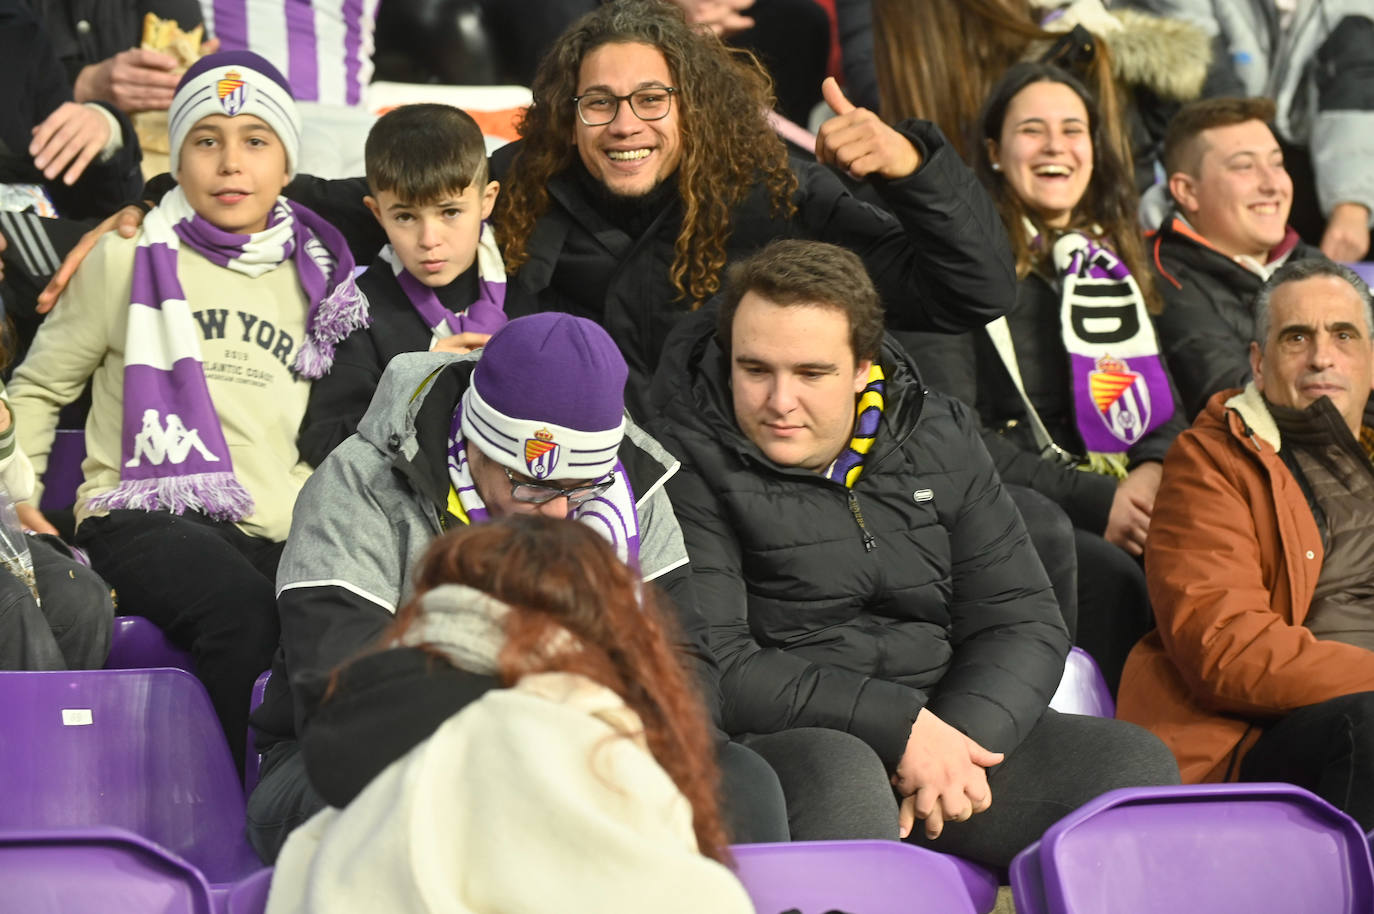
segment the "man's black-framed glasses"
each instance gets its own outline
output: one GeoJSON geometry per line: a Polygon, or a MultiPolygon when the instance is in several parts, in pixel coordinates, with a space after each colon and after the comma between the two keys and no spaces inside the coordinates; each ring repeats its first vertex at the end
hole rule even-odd
{"type": "Polygon", "coordinates": [[[511,469],[503,467],[505,473],[511,486],[511,495],[514,500],[529,504],[541,505],[560,497],[566,497],[570,505],[575,506],[580,505],[603,494],[615,484],[615,475],[614,471],[592,482],[568,488],[561,488],[517,479],[511,469]]]}
{"type": "Polygon", "coordinates": [[[585,126],[602,126],[615,120],[622,102],[628,101],[632,112],[643,121],[651,121],[665,118],[671,109],[671,97],[678,91],[676,87],[657,86],[639,89],[627,95],[616,95],[600,92],[594,92],[572,97],[579,118],[585,126]]]}

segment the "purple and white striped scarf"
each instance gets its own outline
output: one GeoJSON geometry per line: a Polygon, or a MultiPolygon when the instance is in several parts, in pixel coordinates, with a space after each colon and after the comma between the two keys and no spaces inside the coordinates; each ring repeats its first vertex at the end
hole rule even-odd
{"type": "Polygon", "coordinates": [[[476,259],[478,271],[478,297],[462,312],[456,314],[444,306],[433,289],[423,284],[406,269],[390,244],[383,248],[379,256],[390,265],[403,292],[437,340],[464,332],[493,333],[508,321],[504,308],[506,289],[506,275],[500,250],[490,225],[483,221],[480,233],[476,259]]]}
{"type": "Polygon", "coordinates": [[[221,267],[256,278],[292,259],[309,306],[305,339],[301,342],[293,370],[310,380],[323,376],[331,367],[336,343],[369,321],[367,303],[353,281],[353,260],[340,233],[307,208],[279,199],[264,231],[249,236],[222,231],[195,213],[178,187],[147,215],[134,257],[125,351],[120,481],[118,487],[91,500],[92,509],[166,510],[179,515],[188,509],[222,520],[242,520],[253,512],[252,497],[235,476],[229,451],[204,374],[199,336],[177,274],[178,253],[182,242],[221,267]]]}
{"type": "MultiPolygon", "coordinates": [[[[608,491],[574,508],[568,518],[594,527],[612,545],[620,559],[632,568],[638,569],[639,529],[635,495],[622,462],[617,459],[614,468],[615,482],[608,491]]],[[[489,520],[490,515],[473,482],[461,425],[462,406],[460,401],[455,410],[449,438],[448,467],[451,486],[449,511],[470,524],[478,524],[489,520]]]]}

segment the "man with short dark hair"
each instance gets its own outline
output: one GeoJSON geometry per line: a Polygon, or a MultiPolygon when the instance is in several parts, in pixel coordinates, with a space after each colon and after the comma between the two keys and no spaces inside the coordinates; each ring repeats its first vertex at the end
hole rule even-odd
{"type": "MultiPolygon", "coordinates": [[[[885,792],[902,834],[987,863],[1003,865],[1065,812],[1112,787],[1177,781],[1174,766],[1157,739],[1120,722],[1059,714],[1046,708],[1062,674],[1069,641],[1048,581],[967,409],[951,398],[925,390],[909,357],[883,333],[877,294],[857,256],[833,245],[792,240],[775,242],[731,270],[720,315],[694,314],[671,340],[655,382],[656,435],[684,460],[684,470],[668,483],[694,565],[694,584],[721,668],[726,730],[738,734],[771,734],[802,726],[846,731],[867,744],[876,774],[850,777],[854,798],[885,792]],[[891,802],[888,779],[902,794],[900,806],[891,802]]],[[[789,783],[788,762],[746,737],[789,783]]],[[[806,799],[788,796],[791,816],[806,799]]]]}
{"type": "Polygon", "coordinates": [[[1288,781],[1307,788],[1353,815],[1365,830],[1374,827],[1374,525],[1374,431],[1361,423],[1374,377],[1370,291],[1351,270],[1321,258],[1285,264],[1259,293],[1250,359],[1254,380],[1244,389],[1216,393],[1191,429],[1179,436],[1164,465],[1146,552],[1147,577],[1159,627],[1138,644],[1128,660],[1120,691],[1119,716],[1150,728],[1173,749],[1186,782],[1229,780],[1288,781]]]}
{"type": "Polygon", "coordinates": [[[1165,141],[1164,160],[1173,207],[1152,237],[1153,259],[1162,281],[1157,283],[1166,304],[1157,321],[1162,347],[1189,418],[1197,414],[1216,391],[1245,384],[1250,375],[1247,353],[1253,325],[1252,304],[1263,282],[1286,261],[1323,256],[1318,248],[1304,243],[1287,223],[1293,200],[1293,183],[1285,168],[1283,152],[1270,127],[1276,108],[1268,98],[1218,98],[1189,103],[1171,121],[1165,141]]]}

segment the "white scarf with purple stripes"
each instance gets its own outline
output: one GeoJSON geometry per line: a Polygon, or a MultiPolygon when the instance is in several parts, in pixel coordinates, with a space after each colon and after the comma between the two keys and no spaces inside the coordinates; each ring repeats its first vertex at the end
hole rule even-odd
{"type": "Polygon", "coordinates": [[[442,303],[433,289],[423,284],[406,269],[390,243],[381,250],[379,257],[390,265],[400,287],[436,340],[466,332],[493,333],[509,321],[503,309],[506,293],[506,274],[503,260],[492,229],[488,223],[482,222],[476,256],[478,275],[478,294],[476,300],[460,313],[453,313],[442,303]]]}
{"type": "Polygon", "coordinates": [[[256,278],[292,259],[309,306],[305,333],[293,368],[300,376],[314,380],[329,372],[337,342],[370,321],[367,302],[353,281],[353,260],[340,233],[311,210],[279,198],[264,231],[245,236],[220,230],[195,213],[178,187],[147,215],[135,254],[125,350],[120,480],[118,487],[91,500],[92,509],[166,510],[178,514],[190,509],[220,520],[242,520],[253,513],[253,498],[234,475],[229,450],[204,376],[199,335],[177,274],[178,253],[182,242],[225,269],[256,278]]]}

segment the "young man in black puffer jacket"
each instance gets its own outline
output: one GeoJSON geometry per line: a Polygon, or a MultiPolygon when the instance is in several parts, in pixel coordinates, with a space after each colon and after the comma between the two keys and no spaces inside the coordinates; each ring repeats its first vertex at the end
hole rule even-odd
{"type": "MultiPolygon", "coordinates": [[[[1177,769],[1161,743],[1137,727],[1048,711],[1070,644],[1048,581],[967,409],[953,399],[927,392],[902,349],[884,339],[879,298],[857,256],[817,242],[779,241],[731,270],[718,320],[708,312],[691,317],[669,343],[652,395],[663,416],[654,433],[684,461],[684,470],[668,483],[693,562],[695,591],[711,626],[712,648],[720,665],[726,730],[761,735],[797,727],[828,727],[848,732],[867,742],[900,794],[900,832],[942,850],[1001,866],[1067,811],[1116,786],[1177,782],[1177,769]]],[[[853,790],[889,790],[886,776],[853,790]]]]}

